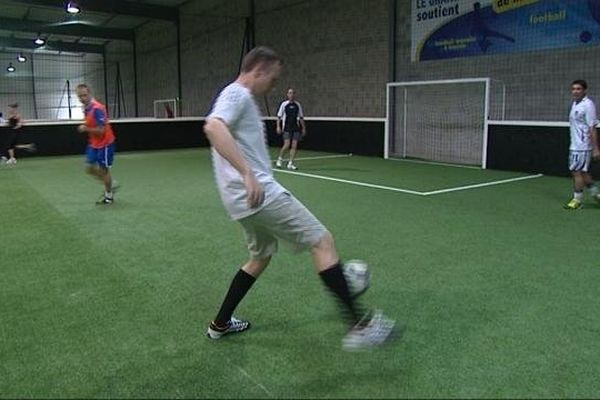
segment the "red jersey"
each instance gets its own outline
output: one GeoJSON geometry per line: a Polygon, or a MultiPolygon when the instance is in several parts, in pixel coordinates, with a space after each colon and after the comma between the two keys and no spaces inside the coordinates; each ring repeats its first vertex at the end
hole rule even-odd
{"type": "Polygon", "coordinates": [[[88,133],[89,146],[93,148],[102,148],[112,144],[115,140],[115,135],[110,125],[104,105],[94,99],[92,99],[90,103],[85,108],[85,125],[90,128],[94,128],[100,126],[104,126],[104,134],[99,135],[88,133]]]}

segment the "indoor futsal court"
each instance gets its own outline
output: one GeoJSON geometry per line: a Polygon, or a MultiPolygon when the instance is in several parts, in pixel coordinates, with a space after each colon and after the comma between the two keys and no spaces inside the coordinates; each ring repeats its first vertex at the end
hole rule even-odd
{"type": "Polygon", "coordinates": [[[0,206],[0,398],[324,398],[591,398],[600,391],[598,289],[600,274],[597,241],[600,198],[586,182],[579,206],[568,209],[579,194],[577,173],[600,177],[600,161],[593,159],[596,116],[588,121],[590,148],[586,171],[573,162],[574,136],[582,124],[580,104],[594,105],[599,92],[600,1],[545,0],[527,2],[363,0],[356,1],[152,0],[115,2],[91,1],[0,0],[0,140],[2,147],[0,206]],[[255,95],[274,178],[297,198],[333,233],[341,261],[364,260],[371,278],[360,303],[380,309],[395,322],[393,333],[381,346],[347,352],[339,342],[348,333],[337,304],[317,274],[310,251],[298,252],[282,240],[268,267],[234,311],[235,316],[251,320],[251,328],[213,341],[206,334],[235,274],[249,257],[243,228],[228,216],[217,186],[209,135],[203,133],[221,90],[243,73],[243,59],[257,44],[273,47],[284,60],[283,72],[267,95],[255,95]],[[277,117],[287,96],[301,105],[306,131],[293,158],[284,153],[282,167],[276,167],[288,125],[277,117]],[[105,145],[99,166],[113,181],[85,174],[92,134],[105,137],[109,124],[115,137],[114,164],[110,165],[105,145]]]}

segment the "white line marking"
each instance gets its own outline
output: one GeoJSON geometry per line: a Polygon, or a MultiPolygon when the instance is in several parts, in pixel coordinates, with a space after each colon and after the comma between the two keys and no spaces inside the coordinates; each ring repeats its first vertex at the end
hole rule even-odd
{"type": "Polygon", "coordinates": [[[440,162],[430,161],[416,160],[396,158],[391,157],[387,160],[395,161],[422,164],[441,166],[446,166],[450,167],[461,168],[481,170],[482,168],[479,166],[472,166],[457,164],[453,164],[440,162]]]}
{"type": "MultiPolygon", "coordinates": [[[[354,154],[351,153],[347,153],[349,154],[345,154],[331,155],[321,156],[303,157],[295,158],[294,161],[313,160],[318,159],[324,159],[341,158],[350,157],[354,154]]],[[[288,159],[283,159],[283,161],[288,161],[288,159]]],[[[272,160],[270,161],[274,162],[277,160],[272,160]]]]}
{"type": "Polygon", "coordinates": [[[557,122],[549,121],[525,121],[503,120],[490,120],[489,123],[491,125],[498,125],[519,126],[554,127],[569,127],[569,122],[555,121],[557,122]]]}
{"type": "Polygon", "coordinates": [[[542,177],[543,174],[530,175],[526,176],[513,178],[470,185],[444,189],[426,192],[422,192],[411,190],[381,185],[374,184],[331,177],[305,173],[300,172],[296,172],[278,169],[274,169],[274,171],[295,175],[341,183],[345,183],[359,186],[385,190],[421,196],[428,196],[451,192],[471,189],[496,185],[542,177]]]}
{"type": "Polygon", "coordinates": [[[240,372],[258,387],[265,392],[268,396],[272,398],[275,397],[265,386],[253,379],[251,375],[247,373],[244,369],[237,365],[235,365],[240,372]]]}
{"type": "Polygon", "coordinates": [[[324,176],[304,173],[300,172],[295,172],[277,169],[274,170],[278,172],[285,173],[294,175],[298,175],[317,179],[326,180],[340,183],[344,183],[353,184],[353,185],[367,187],[392,191],[411,194],[416,195],[424,195],[420,192],[387,186],[380,185],[361,182],[342,179],[324,176]]]}
{"type": "Polygon", "coordinates": [[[503,180],[470,185],[452,188],[438,190],[427,192],[423,192],[422,195],[425,196],[433,195],[464,190],[490,186],[519,181],[538,178],[543,176],[543,174],[537,174],[535,175],[530,175],[521,177],[511,178],[503,180]]]}

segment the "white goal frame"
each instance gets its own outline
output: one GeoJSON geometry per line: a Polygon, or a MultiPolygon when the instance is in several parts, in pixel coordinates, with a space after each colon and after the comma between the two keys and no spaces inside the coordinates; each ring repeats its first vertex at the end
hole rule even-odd
{"type": "Polygon", "coordinates": [[[169,118],[167,117],[162,116],[161,117],[162,113],[157,112],[157,105],[162,104],[169,104],[173,105],[173,118],[176,118],[180,116],[179,113],[179,102],[180,102],[179,98],[171,98],[167,99],[158,99],[153,101],[153,114],[154,118],[169,118]]]}
{"type": "MultiPolygon", "coordinates": [[[[481,168],[485,170],[487,162],[488,129],[490,108],[490,94],[491,78],[466,78],[462,79],[433,80],[417,81],[389,82],[386,85],[386,103],[384,149],[384,159],[390,159],[389,152],[391,130],[390,117],[390,108],[391,104],[390,95],[392,88],[399,87],[448,84],[463,83],[484,83],[485,89],[483,132],[482,156],[481,168]]],[[[406,140],[407,118],[404,118],[404,150],[403,158],[406,158],[406,140]]],[[[407,112],[407,90],[404,90],[404,116],[407,112]]]]}

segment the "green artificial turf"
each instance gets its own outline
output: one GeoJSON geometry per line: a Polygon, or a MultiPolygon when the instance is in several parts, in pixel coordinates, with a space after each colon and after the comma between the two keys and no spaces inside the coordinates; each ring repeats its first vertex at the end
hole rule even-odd
{"type": "MultiPolygon", "coordinates": [[[[83,173],[82,157],[28,158],[13,167],[0,168],[1,259],[0,263],[0,398],[472,398],[596,397],[600,391],[598,293],[600,266],[596,242],[600,209],[589,200],[581,211],[562,210],[572,188],[569,179],[546,177],[427,196],[422,196],[286,173],[276,172],[276,178],[299,198],[333,231],[341,257],[366,259],[371,266],[372,286],[363,299],[407,327],[403,337],[374,352],[357,353],[342,352],[340,341],[345,332],[336,307],[313,270],[309,254],[294,255],[282,249],[235,313],[253,322],[250,331],[214,342],[203,336],[235,272],[247,257],[241,227],[227,218],[216,190],[207,149],[117,154],[113,173],[122,186],[113,206],[95,206],[102,187],[83,173]]],[[[524,176],[518,173],[446,167],[352,156],[298,160],[301,173],[423,192],[464,186],[524,176]]],[[[304,152],[300,156],[319,156],[324,154],[304,152]]]]}

